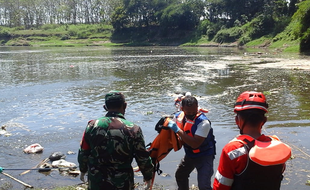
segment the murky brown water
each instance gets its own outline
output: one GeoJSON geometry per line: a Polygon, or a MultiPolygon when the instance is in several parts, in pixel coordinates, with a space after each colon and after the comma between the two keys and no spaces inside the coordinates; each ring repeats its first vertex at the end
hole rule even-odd
{"type": "MultiPolygon", "coordinates": [[[[201,107],[209,109],[208,116],[212,123],[217,142],[217,153],[214,170],[216,171],[221,148],[239,132],[234,123],[234,115],[232,109],[235,99],[242,91],[249,90],[265,91],[270,106],[267,123],[264,129],[264,133],[277,135],[285,142],[292,146],[294,159],[288,161],[284,179],[282,185],[283,190],[302,189],[310,189],[305,184],[310,178],[310,144],[310,97],[310,71],[256,67],[260,62],[254,64],[251,59],[260,57],[261,63],[266,62],[263,57],[271,57],[270,53],[244,57],[245,50],[222,48],[187,48],[165,47],[106,48],[100,47],[68,48],[36,48],[22,47],[16,48],[0,47],[0,126],[6,125],[11,136],[0,136],[0,166],[7,169],[20,168],[31,168],[55,152],[59,151],[65,153],[72,151],[77,153],[81,136],[88,120],[97,118],[106,113],[102,109],[104,94],[111,90],[119,90],[124,92],[127,97],[128,107],[125,117],[141,126],[145,136],[146,143],[151,142],[158,133],[153,128],[162,115],[173,113],[175,109],[173,103],[175,92],[188,91],[197,96],[201,107]],[[23,154],[23,148],[34,143],[40,143],[44,148],[43,154],[23,154]],[[237,56],[242,59],[232,61],[231,57],[237,56]]],[[[57,186],[77,184],[81,182],[78,178],[60,175],[56,170],[46,175],[33,170],[27,174],[19,176],[22,171],[7,170],[5,172],[37,188],[51,188],[57,186]]],[[[164,189],[175,189],[174,171],[184,153],[182,151],[172,152],[161,162],[161,168],[169,177],[156,176],[155,183],[164,185],[164,189]]],[[[22,185],[0,174],[0,189],[4,183],[9,185],[11,189],[23,189],[22,185]]],[[[66,160],[77,164],[76,155],[67,155],[66,160]]],[[[190,176],[190,184],[196,184],[196,173],[190,176]]],[[[136,175],[136,182],[142,182],[142,177],[136,175]]]]}

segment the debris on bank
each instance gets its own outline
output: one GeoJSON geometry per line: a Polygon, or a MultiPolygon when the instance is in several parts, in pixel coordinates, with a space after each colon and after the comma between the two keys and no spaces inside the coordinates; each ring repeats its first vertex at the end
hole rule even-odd
{"type": "Polygon", "coordinates": [[[28,154],[32,154],[39,153],[43,152],[44,147],[42,147],[39,143],[35,143],[33,144],[32,144],[25,148],[23,151],[28,154]]]}
{"type": "Polygon", "coordinates": [[[4,126],[1,126],[0,133],[0,137],[2,135],[6,137],[11,136],[11,134],[7,132],[6,127],[6,125],[2,125],[4,126]]]}

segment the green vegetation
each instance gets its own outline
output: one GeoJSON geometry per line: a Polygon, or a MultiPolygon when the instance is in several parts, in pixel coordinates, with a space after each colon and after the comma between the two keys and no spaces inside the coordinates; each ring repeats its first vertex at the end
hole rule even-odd
{"type": "Polygon", "coordinates": [[[310,0],[272,0],[268,1],[262,0],[248,0],[244,1],[234,0],[149,0],[117,0],[113,1],[93,0],[78,0],[74,1],[68,0],[57,0],[52,4],[42,0],[24,0],[17,5],[14,0],[0,0],[0,6],[3,10],[0,14],[0,44],[12,46],[102,46],[131,45],[129,46],[161,45],[210,46],[242,46],[260,48],[270,48],[286,52],[310,52],[310,0]],[[37,7],[43,7],[39,11],[37,7]]]}
{"type": "Polygon", "coordinates": [[[98,45],[106,43],[106,45],[111,44],[110,40],[112,33],[113,29],[111,25],[96,24],[92,25],[88,24],[68,25],[49,24],[43,25],[40,29],[32,30],[34,29],[27,30],[23,29],[19,29],[18,27],[13,28],[5,27],[0,27],[0,40],[2,36],[1,43],[6,45],[13,46],[77,46],[94,45],[98,45]]]}

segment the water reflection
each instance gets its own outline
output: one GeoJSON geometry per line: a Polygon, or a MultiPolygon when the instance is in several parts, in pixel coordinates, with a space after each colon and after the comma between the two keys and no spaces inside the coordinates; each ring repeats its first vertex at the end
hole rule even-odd
{"type": "MultiPolygon", "coordinates": [[[[217,160],[223,146],[239,132],[234,123],[234,114],[232,110],[235,99],[244,90],[256,90],[265,92],[270,106],[267,123],[264,132],[271,134],[276,134],[287,142],[302,147],[307,151],[310,121],[309,85],[310,71],[255,67],[262,63],[266,63],[265,57],[270,57],[270,54],[248,56],[244,50],[225,48],[186,48],[164,47],[107,48],[99,47],[73,48],[47,48],[13,47],[10,48],[0,48],[0,107],[0,125],[5,125],[12,136],[8,137],[0,136],[1,167],[21,168],[32,167],[55,151],[61,151],[65,153],[70,150],[77,152],[81,135],[88,120],[97,118],[106,113],[102,109],[104,93],[116,89],[124,92],[127,98],[128,106],[126,117],[142,127],[147,143],[152,141],[157,134],[154,127],[161,115],[173,113],[175,109],[173,103],[175,92],[190,91],[198,98],[200,106],[209,110],[208,116],[212,122],[217,140],[217,160]],[[38,142],[45,147],[44,152],[38,155],[27,155],[21,152],[27,145],[38,142]]],[[[299,172],[301,165],[309,171],[308,161],[299,151],[294,149],[297,158],[292,160],[288,168],[287,175],[291,181],[299,181],[298,185],[286,180],[282,189],[306,189],[305,183],[307,177],[299,172]]],[[[58,185],[78,184],[80,179],[60,176],[56,173],[52,173],[46,176],[31,172],[20,179],[34,183],[36,187],[45,188],[53,187],[56,181],[58,185]]],[[[172,177],[183,151],[180,151],[167,156],[162,164],[163,170],[172,177]]],[[[166,185],[170,190],[175,188],[174,179],[157,177],[156,182],[166,185]]],[[[70,155],[66,159],[76,163],[76,156],[70,155]]],[[[190,180],[190,184],[196,184],[195,173],[190,180]]],[[[143,180],[137,176],[136,181],[143,180]]],[[[19,185],[14,183],[14,188],[19,185]]]]}

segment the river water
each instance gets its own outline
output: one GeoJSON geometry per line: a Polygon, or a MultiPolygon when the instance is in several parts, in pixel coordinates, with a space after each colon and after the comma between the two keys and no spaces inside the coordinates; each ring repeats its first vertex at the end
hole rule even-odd
{"type": "MultiPolygon", "coordinates": [[[[309,189],[306,183],[310,178],[310,139],[310,101],[309,97],[310,89],[310,71],[294,69],[268,68],[258,66],[269,61],[278,56],[267,53],[252,53],[237,49],[225,48],[206,48],[154,47],[124,47],[116,48],[94,47],[69,48],[0,47],[0,125],[5,127],[10,136],[0,135],[0,166],[9,169],[31,168],[55,152],[67,153],[72,150],[75,154],[66,155],[66,160],[77,164],[77,154],[80,140],[88,120],[97,118],[105,114],[102,106],[104,102],[104,94],[111,90],[118,90],[124,92],[128,105],[125,117],[142,127],[146,143],[152,142],[158,133],[153,128],[162,115],[170,114],[176,111],[173,103],[177,93],[189,91],[198,99],[200,107],[208,109],[207,117],[211,120],[217,143],[217,152],[214,170],[216,171],[222,147],[239,133],[234,122],[233,104],[238,95],[242,92],[248,90],[255,90],[265,92],[269,105],[268,120],[263,129],[264,134],[275,134],[282,140],[292,146],[293,158],[288,161],[281,190],[309,189]],[[38,143],[44,147],[43,154],[23,154],[23,149],[34,143],[38,143]]],[[[37,188],[48,189],[56,186],[71,185],[80,183],[78,177],[60,175],[58,171],[43,173],[32,171],[24,175],[19,175],[24,170],[3,170],[7,173],[37,188]]],[[[172,151],[161,163],[161,169],[168,176],[155,176],[155,184],[161,185],[165,189],[175,189],[174,172],[184,152],[181,150],[177,152],[172,151]]],[[[23,185],[0,174],[0,190],[4,186],[8,189],[23,189],[23,185]]],[[[194,171],[190,177],[190,184],[197,185],[196,174],[194,171]]],[[[142,182],[142,177],[137,175],[136,182],[142,182]]]]}

